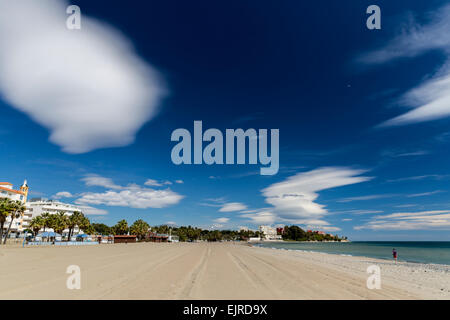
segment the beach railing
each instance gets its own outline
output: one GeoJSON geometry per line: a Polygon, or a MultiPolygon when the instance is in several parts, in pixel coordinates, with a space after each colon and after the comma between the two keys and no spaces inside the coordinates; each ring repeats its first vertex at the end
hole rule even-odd
{"type": "Polygon", "coordinates": [[[59,242],[60,241],[53,242],[35,241],[32,241],[24,243],[24,246],[47,246],[51,245],[60,246],[76,246],[93,245],[97,245],[100,244],[96,241],[83,242],[77,241],[68,241],[70,242],[65,241],[59,242]]]}

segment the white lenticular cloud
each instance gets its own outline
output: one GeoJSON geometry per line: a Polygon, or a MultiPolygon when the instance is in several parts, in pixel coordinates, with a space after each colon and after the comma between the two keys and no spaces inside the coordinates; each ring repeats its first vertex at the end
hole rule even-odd
{"type": "Polygon", "coordinates": [[[327,214],[328,212],[324,206],[316,202],[320,191],[337,187],[359,183],[367,181],[371,179],[371,177],[360,176],[365,171],[342,167],[325,167],[306,172],[299,173],[281,182],[273,184],[261,191],[266,198],[266,202],[274,206],[274,211],[278,217],[286,219],[318,218],[327,214]]]}
{"type": "Polygon", "coordinates": [[[276,222],[301,225],[308,229],[318,229],[331,232],[340,230],[340,228],[332,226],[322,218],[329,213],[324,205],[317,203],[318,193],[323,190],[369,181],[372,177],[360,176],[366,171],[343,167],[323,167],[306,172],[302,172],[288,178],[283,181],[273,184],[262,190],[262,194],[266,198],[266,202],[274,206],[257,210],[241,210],[241,218],[249,219],[250,222],[256,224],[266,224],[271,225],[276,222]]]}
{"type": "Polygon", "coordinates": [[[120,33],[104,23],[88,17],[82,13],[80,30],[67,30],[66,25],[66,9],[68,2],[61,0],[24,0],[18,1],[0,0],[0,96],[8,104],[26,114],[32,119],[50,131],[50,141],[61,147],[63,151],[70,153],[84,153],[100,148],[125,146],[133,142],[137,131],[156,114],[159,103],[166,93],[159,74],[136,54],[131,43],[120,33]]]}

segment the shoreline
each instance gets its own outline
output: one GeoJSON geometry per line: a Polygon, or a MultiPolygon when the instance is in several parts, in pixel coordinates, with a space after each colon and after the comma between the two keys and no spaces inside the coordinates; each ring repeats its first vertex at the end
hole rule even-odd
{"type": "MultiPolygon", "coordinates": [[[[294,249],[277,248],[269,247],[254,246],[254,247],[268,249],[287,251],[297,252],[312,253],[327,254],[331,255],[346,256],[358,258],[364,258],[378,260],[382,261],[395,263],[392,258],[380,258],[372,257],[361,255],[346,254],[340,253],[326,252],[310,250],[294,249]]],[[[422,265],[426,266],[429,265],[433,266],[434,265],[438,267],[440,266],[449,268],[450,270],[450,264],[440,263],[434,263],[430,262],[428,263],[416,261],[402,260],[398,260],[397,264],[413,264],[422,265]]]]}
{"type": "Polygon", "coordinates": [[[444,264],[423,263],[402,261],[395,262],[389,259],[374,258],[365,256],[358,256],[335,253],[329,253],[314,251],[272,248],[255,246],[254,249],[272,251],[276,255],[283,255],[320,264],[325,264],[329,267],[351,274],[356,274],[367,277],[367,267],[371,265],[378,265],[381,269],[381,279],[388,284],[402,289],[423,299],[450,299],[450,265],[444,264]]]}
{"type": "MultiPolygon", "coordinates": [[[[314,253],[321,253],[335,255],[345,256],[349,256],[363,258],[375,259],[385,261],[389,261],[394,262],[393,258],[374,257],[372,256],[363,255],[348,253],[332,252],[328,252],[316,250],[304,249],[294,249],[278,247],[270,247],[271,242],[260,242],[256,243],[250,243],[251,245],[256,247],[269,249],[289,251],[309,252],[314,253]],[[263,246],[265,244],[268,246],[263,246]]],[[[401,258],[398,259],[398,263],[407,263],[425,265],[433,265],[446,267],[450,268],[450,263],[425,262],[421,261],[408,260],[401,258]]],[[[288,243],[323,243],[318,241],[293,241],[291,242],[285,242],[288,243]]],[[[361,241],[361,243],[368,243],[368,241],[361,241]]],[[[442,242],[440,241],[429,241],[432,242],[442,242]]],[[[329,241],[328,243],[333,243],[333,241],[329,241]]],[[[345,243],[353,243],[349,241],[345,243]]],[[[378,240],[373,242],[379,242],[378,240]]]]}

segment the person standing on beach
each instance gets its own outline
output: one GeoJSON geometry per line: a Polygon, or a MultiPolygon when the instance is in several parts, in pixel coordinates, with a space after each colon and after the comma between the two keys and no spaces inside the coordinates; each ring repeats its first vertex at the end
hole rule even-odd
{"type": "Polygon", "coordinates": [[[396,264],[397,262],[397,252],[395,248],[394,248],[392,252],[393,257],[395,261],[396,264]]]}

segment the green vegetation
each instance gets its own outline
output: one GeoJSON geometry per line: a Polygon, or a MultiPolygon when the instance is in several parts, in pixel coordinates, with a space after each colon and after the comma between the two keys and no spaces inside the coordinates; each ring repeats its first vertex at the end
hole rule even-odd
{"type": "Polygon", "coordinates": [[[130,233],[137,236],[138,240],[140,240],[144,239],[145,235],[147,234],[150,227],[148,223],[140,219],[139,219],[132,224],[130,228],[130,233]]]}
{"type": "MultiPolygon", "coordinates": [[[[246,241],[252,237],[261,237],[260,231],[244,230],[210,230],[189,226],[174,227],[167,225],[154,226],[152,227],[142,219],[136,220],[130,227],[125,219],[120,220],[112,227],[102,223],[94,223],[90,224],[88,219],[79,212],[64,218],[61,214],[53,215],[44,215],[34,218],[30,225],[31,229],[35,232],[45,226],[53,228],[57,233],[64,225],[72,231],[76,224],[87,234],[116,235],[122,235],[131,234],[136,235],[139,241],[143,241],[149,231],[160,234],[171,234],[179,237],[179,241],[185,242],[200,241],[246,241]],[[65,219],[66,224],[62,223],[65,219]],[[45,222],[46,218],[49,222],[45,222]]],[[[346,240],[346,237],[341,238],[337,236],[329,234],[323,234],[316,231],[306,231],[296,225],[285,226],[282,233],[283,240],[290,241],[339,241],[346,240]]]]}
{"type": "Polygon", "coordinates": [[[124,235],[128,234],[129,229],[127,221],[123,219],[124,220],[120,220],[116,225],[112,227],[113,229],[113,234],[118,235],[124,235]]]}
{"type": "Polygon", "coordinates": [[[32,219],[30,223],[30,227],[32,231],[35,237],[44,226],[44,218],[41,216],[37,216],[32,219]]]}
{"type": "Polygon", "coordinates": [[[77,211],[75,211],[72,215],[67,218],[67,228],[69,229],[68,238],[69,239],[72,237],[75,227],[79,226],[83,226],[83,228],[87,227],[89,221],[81,212],[77,211]]]}
{"type": "Polygon", "coordinates": [[[200,240],[209,241],[234,241],[238,240],[245,241],[252,237],[259,237],[259,231],[250,231],[220,230],[208,230],[190,226],[172,227],[165,225],[157,226],[151,228],[152,231],[156,233],[161,233],[168,234],[170,229],[172,235],[175,235],[179,237],[179,241],[187,242],[200,240]]]}
{"type": "Polygon", "coordinates": [[[110,235],[114,234],[113,229],[105,224],[101,223],[92,223],[92,227],[94,228],[96,234],[103,235],[110,235]]]}
{"type": "Polygon", "coordinates": [[[54,233],[62,234],[65,229],[69,229],[67,237],[67,241],[69,241],[71,237],[75,228],[77,227],[85,233],[87,234],[91,234],[95,233],[95,229],[90,223],[89,219],[80,212],[74,212],[71,216],[67,216],[64,212],[60,211],[59,213],[53,214],[46,212],[39,216],[33,218],[30,223],[30,227],[35,237],[42,228],[45,233],[46,228],[51,228],[56,232],[54,233]]]}
{"type": "Polygon", "coordinates": [[[0,244],[6,244],[7,239],[9,234],[14,220],[19,218],[25,213],[26,207],[19,201],[14,201],[7,198],[1,198],[0,201],[0,244]],[[11,217],[6,233],[3,240],[3,233],[4,225],[6,221],[7,217],[11,217]]]}
{"type": "MultiPolygon", "coordinates": [[[[71,238],[76,227],[88,234],[115,235],[121,235],[132,234],[137,236],[138,240],[143,240],[149,231],[160,234],[170,234],[178,236],[180,241],[186,242],[202,240],[203,241],[246,241],[252,237],[260,237],[260,231],[244,230],[210,230],[189,226],[174,227],[165,225],[151,227],[148,223],[141,219],[137,220],[130,227],[125,219],[121,220],[115,225],[111,227],[105,224],[99,223],[90,223],[89,219],[80,212],[74,212],[70,217],[61,212],[51,214],[47,212],[38,217],[33,218],[30,224],[30,228],[35,236],[36,236],[41,229],[51,228],[57,233],[61,234],[65,229],[69,229],[67,241],[71,238]]],[[[339,241],[346,240],[346,237],[341,238],[337,236],[322,233],[315,231],[305,231],[297,226],[294,225],[290,226],[285,226],[282,233],[283,240],[292,241],[339,241]]],[[[23,215],[25,208],[20,202],[2,198],[0,201],[0,239],[2,239],[4,225],[8,216],[12,217],[6,234],[5,241],[9,233],[13,220],[23,215]]]]}
{"type": "Polygon", "coordinates": [[[322,234],[316,231],[305,231],[298,226],[292,225],[294,226],[285,226],[282,235],[283,240],[300,241],[340,241],[347,238],[340,238],[336,236],[328,234],[322,234]]]}

